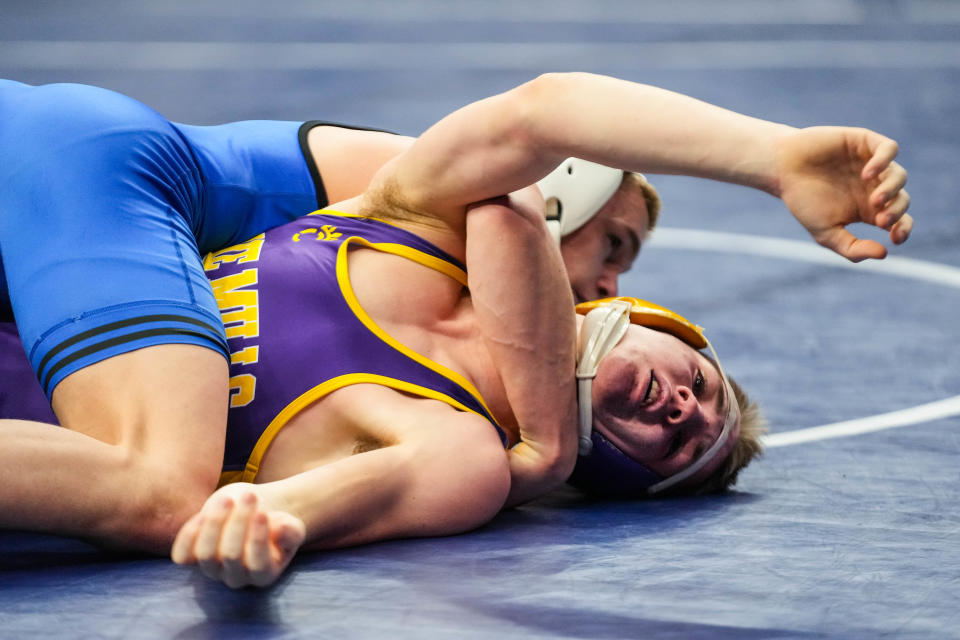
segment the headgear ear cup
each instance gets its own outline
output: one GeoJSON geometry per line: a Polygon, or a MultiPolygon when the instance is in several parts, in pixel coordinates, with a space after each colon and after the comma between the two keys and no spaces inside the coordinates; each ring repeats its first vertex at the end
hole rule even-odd
{"type": "Polygon", "coordinates": [[[610,299],[610,303],[597,306],[587,312],[580,330],[576,371],[578,390],[578,401],[579,425],[578,448],[581,455],[589,454],[593,446],[591,431],[593,409],[592,404],[592,380],[596,376],[599,363],[619,342],[627,331],[630,323],[629,312],[631,307],[628,301],[610,299]]]}
{"type": "Polygon", "coordinates": [[[547,203],[547,216],[548,226],[557,243],[565,236],[575,231],[588,222],[614,194],[621,184],[623,177],[623,171],[577,158],[568,158],[553,171],[536,183],[547,203]]]}

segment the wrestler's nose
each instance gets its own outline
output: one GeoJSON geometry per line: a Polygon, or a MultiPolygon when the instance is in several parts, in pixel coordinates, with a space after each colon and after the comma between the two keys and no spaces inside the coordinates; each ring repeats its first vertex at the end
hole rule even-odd
{"type": "Polygon", "coordinates": [[[617,270],[609,267],[604,267],[597,281],[597,288],[600,298],[618,296],[618,280],[617,276],[619,275],[617,270]]]}
{"type": "Polygon", "coordinates": [[[686,425],[694,421],[702,419],[702,412],[701,407],[694,393],[687,386],[679,385],[673,391],[670,399],[667,405],[667,421],[670,425],[679,426],[686,425]]]}

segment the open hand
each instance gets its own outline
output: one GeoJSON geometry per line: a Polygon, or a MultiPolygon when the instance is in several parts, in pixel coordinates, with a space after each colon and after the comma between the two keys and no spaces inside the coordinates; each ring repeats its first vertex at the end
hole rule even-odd
{"type": "Polygon", "coordinates": [[[208,499],[201,510],[182,526],[173,544],[171,557],[177,564],[197,564],[204,574],[233,588],[248,586],[265,586],[274,582],[288,565],[303,542],[306,534],[304,522],[290,513],[276,510],[270,511],[262,507],[256,484],[236,483],[221,488],[208,499]]]}
{"type": "Polygon", "coordinates": [[[908,174],[894,159],[899,151],[895,141],[867,129],[840,127],[813,127],[798,130],[780,141],[778,148],[779,195],[793,214],[818,243],[855,262],[870,258],[880,259],[886,257],[886,249],[879,242],[856,237],[846,226],[858,221],[888,230],[892,243],[900,244],[907,240],[913,225],[912,217],[906,213],[911,199],[904,187],[908,174]]]}

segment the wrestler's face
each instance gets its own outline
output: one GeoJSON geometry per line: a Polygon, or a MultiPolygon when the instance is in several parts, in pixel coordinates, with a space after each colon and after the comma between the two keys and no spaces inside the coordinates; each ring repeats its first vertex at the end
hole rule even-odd
{"type": "MultiPolygon", "coordinates": [[[[668,477],[688,467],[716,441],[723,427],[730,402],[736,400],[728,395],[716,365],[701,353],[669,334],[632,324],[625,337],[601,362],[593,383],[594,427],[627,455],[664,477],[668,477]]],[[[685,484],[695,484],[709,476],[726,458],[737,440],[740,425],[735,425],[728,441],[717,455],[685,484]]]]}
{"type": "Polygon", "coordinates": [[[638,189],[620,188],[590,221],[573,233],[563,238],[561,245],[561,252],[575,297],[578,302],[618,295],[617,277],[630,269],[648,232],[649,216],[642,192],[638,189]]]}

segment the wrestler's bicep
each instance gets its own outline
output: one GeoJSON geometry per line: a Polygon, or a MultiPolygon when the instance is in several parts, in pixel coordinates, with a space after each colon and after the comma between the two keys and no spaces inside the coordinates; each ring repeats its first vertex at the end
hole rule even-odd
{"type": "Polygon", "coordinates": [[[510,488],[510,471],[507,455],[497,431],[487,420],[473,413],[461,412],[445,407],[446,418],[434,425],[426,425],[424,431],[432,435],[423,442],[411,443],[411,451],[415,451],[408,479],[411,511],[404,514],[405,526],[410,527],[412,535],[442,535],[460,533],[484,524],[503,508],[510,488]]]}
{"type": "Polygon", "coordinates": [[[555,168],[565,157],[560,150],[541,143],[535,131],[536,111],[543,108],[542,81],[535,80],[507,92],[472,103],[445,117],[422,134],[409,149],[385,165],[371,182],[371,194],[391,194],[394,205],[414,213],[439,219],[455,230],[462,227],[466,205],[507,194],[532,184],[555,168]]]}

